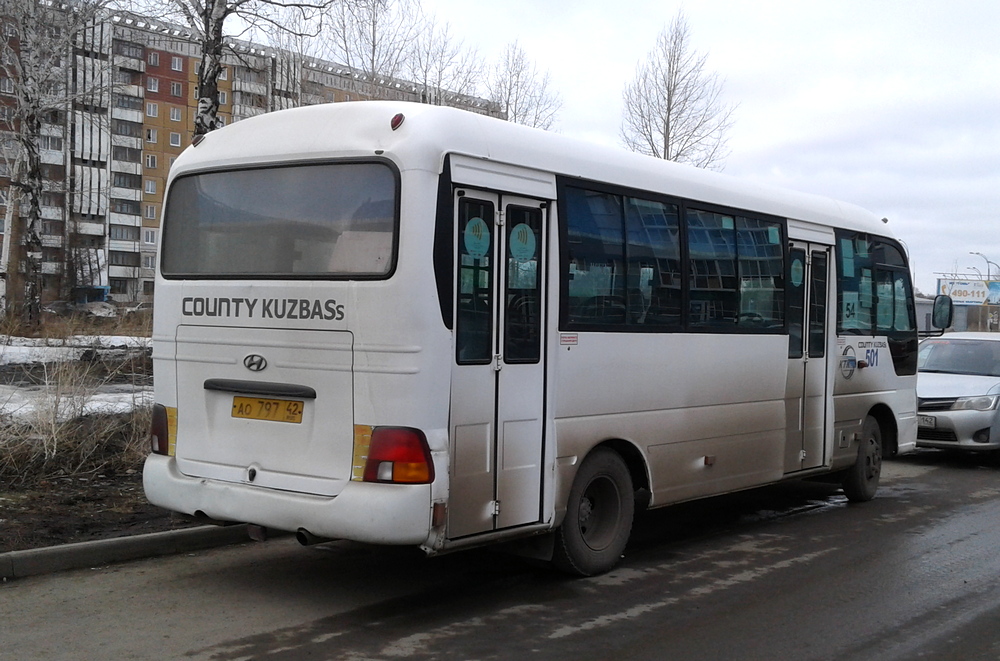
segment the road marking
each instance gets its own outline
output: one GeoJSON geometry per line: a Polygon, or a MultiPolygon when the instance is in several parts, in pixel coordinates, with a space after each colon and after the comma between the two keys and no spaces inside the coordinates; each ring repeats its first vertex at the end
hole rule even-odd
{"type": "MultiPolygon", "coordinates": [[[[751,582],[777,571],[808,562],[837,550],[837,547],[823,550],[779,561],[769,565],[738,572],[727,577],[721,577],[706,585],[695,587],[680,595],[644,604],[640,604],[617,613],[601,616],[578,625],[562,626],[549,635],[550,639],[564,638],[579,633],[595,630],[676,604],[687,598],[698,598],[745,583],[751,582]]],[[[760,552],[760,548],[749,548],[748,550],[760,552]]],[[[755,547],[755,544],[749,543],[746,547],[755,547]]],[[[778,552],[769,550],[765,552],[778,552]]]]}
{"type": "Polygon", "coordinates": [[[419,653],[431,643],[440,640],[456,637],[470,632],[474,630],[489,626],[499,620],[510,618],[522,618],[536,612],[547,610],[543,606],[532,604],[526,604],[503,609],[487,617],[474,617],[468,620],[451,624],[428,631],[415,634],[398,639],[385,646],[380,651],[381,655],[393,657],[408,657],[419,653]]]}

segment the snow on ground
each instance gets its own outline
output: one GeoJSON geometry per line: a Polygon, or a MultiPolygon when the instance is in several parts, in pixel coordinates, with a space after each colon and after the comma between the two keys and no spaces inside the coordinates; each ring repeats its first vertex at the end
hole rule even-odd
{"type": "Polygon", "coordinates": [[[79,360],[85,351],[96,349],[122,349],[147,348],[151,346],[151,339],[146,337],[96,335],[90,336],[72,336],[66,339],[28,338],[0,335],[0,365],[79,360]]]}
{"type": "Polygon", "coordinates": [[[42,388],[29,389],[20,387],[0,385],[0,420],[7,419],[25,421],[42,417],[46,419],[58,404],[56,419],[61,421],[87,415],[127,413],[138,407],[151,406],[153,402],[153,393],[151,388],[142,387],[132,388],[127,393],[117,392],[97,392],[89,395],[77,397],[73,396],[57,398],[42,388]]]}
{"type": "MultiPolygon", "coordinates": [[[[108,384],[95,388],[69,388],[58,394],[53,387],[0,385],[0,419],[30,420],[39,416],[50,417],[54,412],[56,418],[62,420],[84,415],[118,413],[126,413],[137,407],[151,405],[153,400],[152,388],[125,384],[108,384]]],[[[143,349],[151,346],[150,338],[126,336],[74,336],[64,340],[28,338],[0,335],[0,366],[21,365],[80,360],[86,351],[117,349],[143,349]]]]}

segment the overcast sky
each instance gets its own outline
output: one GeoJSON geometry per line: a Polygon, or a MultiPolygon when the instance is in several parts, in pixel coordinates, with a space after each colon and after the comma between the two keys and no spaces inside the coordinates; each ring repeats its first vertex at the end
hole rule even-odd
{"type": "MultiPolygon", "coordinates": [[[[620,146],[621,93],[639,61],[653,48],[657,35],[683,5],[695,50],[708,54],[708,68],[725,77],[728,101],[738,103],[724,173],[853,202],[889,219],[891,230],[909,247],[917,288],[931,294],[941,273],[958,271],[976,278],[973,266],[985,274],[987,262],[969,251],[983,252],[992,262],[1000,262],[1000,3],[995,0],[698,0],[685,3],[660,0],[422,0],[422,6],[476,46],[488,61],[495,60],[505,44],[516,39],[536,64],[549,71],[564,104],[554,130],[590,141],[620,146]]],[[[993,266],[993,276],[1000,281],[1000,268],[993,266]]]]}

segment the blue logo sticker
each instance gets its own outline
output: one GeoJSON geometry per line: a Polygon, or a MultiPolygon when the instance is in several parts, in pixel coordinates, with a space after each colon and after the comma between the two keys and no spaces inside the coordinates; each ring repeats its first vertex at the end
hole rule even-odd
{"type": "Polygon", "coordinates": [[[482,259],[488,252],[490,245],[490,231],[486,222],[482,218],[476,217],[470,220],[467,224],[464,233],[464,243],[467,253],[475,259],[482,259]]]}
{"type": "Polygon", "coordinates": [[[794,259],[791,266],[791,279],[794,287],[798,287],[802,285],[804,277],[804,265],[800,259],[794,259]]]}
{"type": "Polygon", "coordinates": [[[514,227],[511,232],[509,243],[509,251],[514,260],[518,262],[523,262],[531,260],[535,257],[536,245],[536,241],[534,233],[531,227],[525,223],[521,223],[514,227]]]}

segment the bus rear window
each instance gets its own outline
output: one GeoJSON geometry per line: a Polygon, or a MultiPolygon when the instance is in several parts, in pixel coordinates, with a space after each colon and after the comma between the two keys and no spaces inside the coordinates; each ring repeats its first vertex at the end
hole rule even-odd
{"type": "Polygon", "coordinates": [[[397,210],[397,176],[385,163],[335,163],[212,172],[177,178],[169,191],[163,229],[161,269],[166,277],[245,278],[385,278],[393,271],[397,210]]]}

